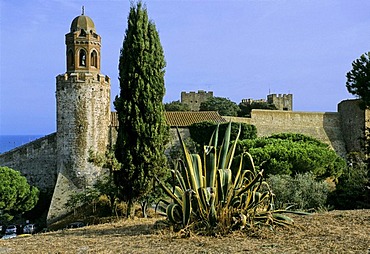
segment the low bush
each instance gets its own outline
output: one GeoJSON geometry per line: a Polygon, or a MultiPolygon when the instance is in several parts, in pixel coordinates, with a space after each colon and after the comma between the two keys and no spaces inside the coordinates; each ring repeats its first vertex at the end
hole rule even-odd
{"type": "Polygon", "coordinates": [[[370,174],[365,164],[358,164],[351,167],[350,166],[339,179],[334,192],[330,194],[329,203],[337,209],[362,209],[360,208],[369,209],[370,207],[370,174]]]}
{"type": "Polygon", "coordinates": [[[284,134],[275,135],[267,138],[263,137],[249,140],[242,140],[238,142],[236,154],[242,153],[245,151],[249,152],[255,160],[256,165],[260,165],[263,164],[263,168],[267,176],[280,174],[290,175],[303,174],[307,172],[312,172],[317,177],[324,179],[328,177],[338,178],[346,168],[346,164],[345,160],[338,156],[335,151],[325,144],[313,138],[300,134],[282,133],[284,134]]]}
{"type": "Polygon", "coordinates": [[[272,175],[266,180],[275,195],[275,205],[277,209],[287,208],[289,206],[293,205],[295,209],[302,210],[317,209],[326,206],[326,204],[329,192],[329,188],[328,184],[324,181],[320,180],[321,181],[316,180],[314,175],[311,173],[307,173],[303,174],[298,174],[294,177],[286,175],[272,175]]]}

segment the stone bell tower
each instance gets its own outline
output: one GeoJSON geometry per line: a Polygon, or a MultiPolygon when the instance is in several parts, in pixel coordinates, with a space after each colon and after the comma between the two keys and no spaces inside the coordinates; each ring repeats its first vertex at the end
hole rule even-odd
{"type": "Polygon", "coordinates": [[[57,127],[57,181],[48,214],[47,221],[51,224],[61,218],[69,212],[65,205],[71,194],[82,191],[87,187],[92,185],[101,172],[100,168],[88,162],[89,150],[102,152],[106,152],[108,141],[108,128],[110,120],[110,78],[100,73],[101,61],[101,38],[96,32],[95,25],[91,18],[83,13],[72,21],[69,33],[65,34],[66,54],[66,73],[56,76],[57,127]]]}

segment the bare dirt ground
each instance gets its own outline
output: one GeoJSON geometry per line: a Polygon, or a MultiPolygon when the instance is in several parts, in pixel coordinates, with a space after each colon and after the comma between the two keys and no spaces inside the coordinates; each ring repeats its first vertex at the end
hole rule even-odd
{"type": "Polygon", "coordinates": [[[62,230],[25,237],[21,237],[5,240],[0,240],[0,253],[138,253],[229,253],[313,253],[317,254],[326,253],[353,253],[370,254],[370,210],[353,210],[351,211],[334,211],[314,214],[309,216],[291,216],[295,221],[295,227],[289,228],[280,228],[273,232],[265,230],[260,231],[256,234],[234,233],[225,237],[192,236],[188,238],[182,238],[177,234],[162,229],[158,229],[154,226],[156,219],[121,220],[117,222],[89,226],[77,229],[62,230]]]}

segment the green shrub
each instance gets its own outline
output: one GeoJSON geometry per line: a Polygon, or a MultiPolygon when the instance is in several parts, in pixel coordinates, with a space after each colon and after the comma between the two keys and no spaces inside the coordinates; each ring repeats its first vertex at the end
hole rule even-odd
{"type": "Polygon", "coordinates": [[[330,204],[334,206],[337,209],[359,209],[363,208],[368,209],[370,208],[370,174],[365,164],[360,165],[355,165],[347,170],[345,172],[338,180],[335,191],[330,195],[330,204]]]}
{"type": "Polygon", "coordinates": [[[322,179],[332,176],[336,178],[340,176],[346,167],[346,161],[340,157],[326,144],[307,136],[300,134],[286,134],[273,135],[273,136],[266,138],[259,138],[239,141],[238,144],[236,153],[238,154],[247,151],[252,155],[257,166],[262,164],[267,176],[269,175],[284,174],[288,175],[303,174],[307,172],[312,172],[316,177],[320,177],[322,179]]]}
{"type": "Polygon", "coordinates": [[[266,180],[275,195],[275,204],[277,209],[285,208],[289,206],[294,205],[295,209],[303,210],[316,209],[325,206],[327,199],[329,191],[328,184],[324,181],[317,181],[312,173],[307,173],[303,174],[298,174],[294,177],[286,175],[272,175],[266,180]]]}

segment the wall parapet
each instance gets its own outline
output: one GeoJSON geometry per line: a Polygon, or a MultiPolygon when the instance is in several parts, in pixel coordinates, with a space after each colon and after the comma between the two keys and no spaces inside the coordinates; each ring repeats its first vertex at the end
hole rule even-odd
{"type": "Polygon", "coordinates": [[[101,74],[97,74],[93,75],[92,73],[76,72],[72,73],[67,73],[61,74],[57,76],[56,77],[57,84],[62,81],[62,82],[67,81],[84,83],[88,81],[91,82],[97,82],[101,84],[102,85],[110,85],[110,80],[109,76],[101,74]]]}
{"type": "Polygon", "coordinates": [[[315,138],[331,146],[340,156],[345,157],[346,155],[346,147],[341,130],[340,117],[339,113],[333,112],[298,112],[279,110],[272,110],[252,109],[251,118],[237,117],[229,117],[223,116],[226,120],[234,122],[240,122],[255,125],[257,129],[257,135],[260,137],[264,137],[279,133],[301,133],[315,138]]]}

